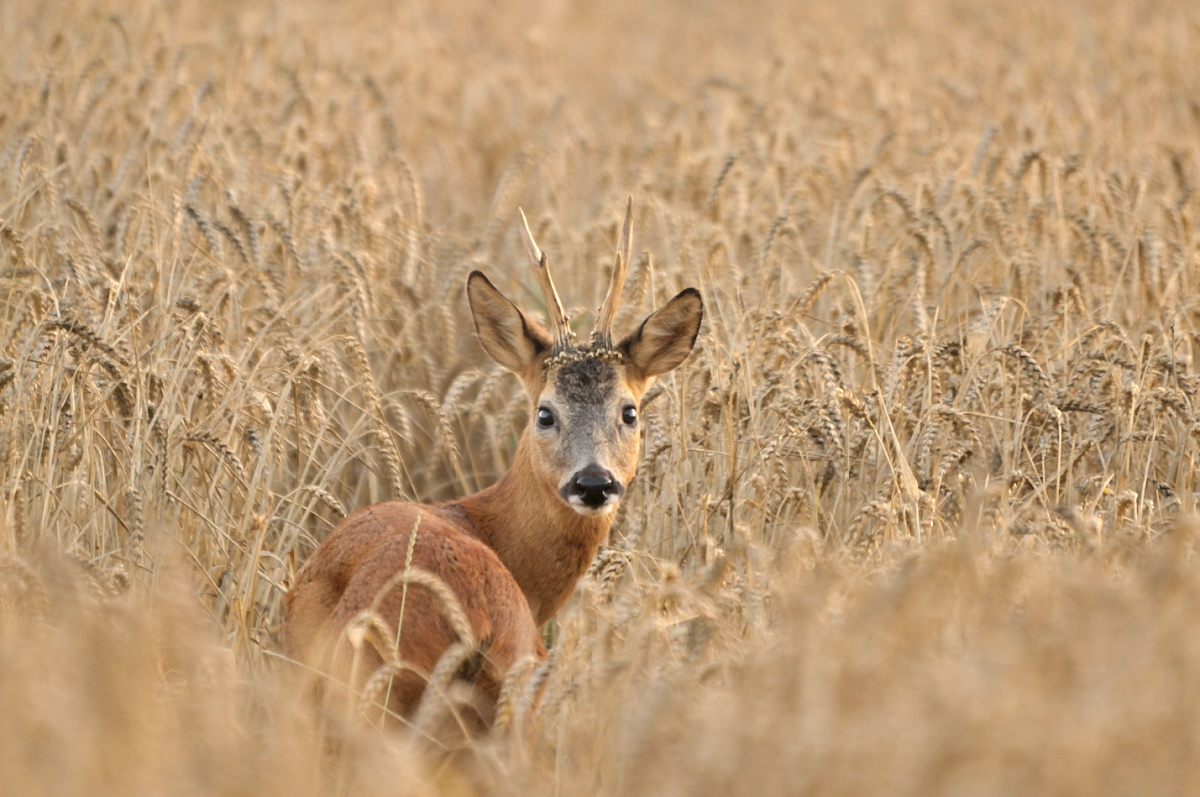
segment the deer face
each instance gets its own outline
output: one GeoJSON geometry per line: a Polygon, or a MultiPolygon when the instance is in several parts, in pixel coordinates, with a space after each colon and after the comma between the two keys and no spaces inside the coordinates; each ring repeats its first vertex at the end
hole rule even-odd
{"type": "Polygon", "coordinates": [[[614,509],[635,472],[638,459],[640,434],[637,409],[644,387],[630,382],[626,366],[587,356],[551,369],[534,403],[529,435],[536,464],[546,480],[555,482],[559,496],[581,514],[605,513],[614,509]]]}
{"type": "MultiPolygon", "coordinates": [[[[477,332],[484,349],[499,364],[521,377],[531,401],[531,420],[523,438],[532,460],[533,477],[578,513],[586,515],[609,513],[614,510],[637,469],[640,438],[639,402],[654,378],[679,366],[691,351],[703,317],[703,304],[698,290],[687,289],[643,321],[636,331],[612,346],[609,326],[615,311],[624,271],[620,248],[613,281],[590,346],[577,347],[573,344],[551,283],[543,254],[533,258],[544,272],[543,286],[555,331],[553,336],[501,294],[480,271],[473,272],[468,279],[467,291],[477,332]]],[[[623,243],[628,235],[630,217],[627,213],[623,243]]]]}

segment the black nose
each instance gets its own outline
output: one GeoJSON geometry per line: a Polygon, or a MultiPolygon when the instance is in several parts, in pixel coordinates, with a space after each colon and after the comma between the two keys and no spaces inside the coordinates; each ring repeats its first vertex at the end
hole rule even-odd
{"type": "Polygon", "coordinates": [[[610,496],[619,498],[624,490],[622,486],[609,471],[596,464],[592,464],[577,472],[562,490],[563,497],[569,502],[574,495],[586,506],[593,509],[603,506],[610,496]]]}

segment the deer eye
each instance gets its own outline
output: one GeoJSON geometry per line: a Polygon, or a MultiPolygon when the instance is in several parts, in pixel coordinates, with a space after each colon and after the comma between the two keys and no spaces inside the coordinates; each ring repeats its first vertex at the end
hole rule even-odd
{"type": "Polygon", "coordinates": [[[631,427],[636,425],[638,420],[637,409],[632,405],[624,407],[622,414],[622,420],[624,424],[631,427]]]}
{"type": "Polygon", "coordinates": [[[545,407],[539,407],[536,414],[536,422],[538,427],[542,429],[548,429],[553,427],[556,422],[555,416],[551,410],[545,407]]]}

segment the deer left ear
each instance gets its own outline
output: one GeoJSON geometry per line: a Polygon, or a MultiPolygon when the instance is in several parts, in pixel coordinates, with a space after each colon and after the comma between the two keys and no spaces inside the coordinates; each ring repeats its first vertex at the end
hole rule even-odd
{"type": "Polygon", "coordinates": [[[703,302],[699,291],[688,287],[664,306],[644,320],[640,327],[620,343],[617,348],[625,355],[627,365],[637,377],[645,380],[671,371],[684,362],[692,350],[704,315],[703,302]]]}
{"type": "Polygon", "coordinates": [[[541,326],[527,317],[490,282],[483,273],[477,270],[469,275],[467,286],[468,299],[478,337],[483,347],[492,359],[527,382],[538,372],[535,366],[551,349],[551,338],[541,326]]]}

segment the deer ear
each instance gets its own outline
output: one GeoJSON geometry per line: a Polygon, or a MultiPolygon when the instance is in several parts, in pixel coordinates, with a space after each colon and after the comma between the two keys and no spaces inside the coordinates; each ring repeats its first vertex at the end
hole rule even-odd
{"type": "Polygon", "coordinates": [[[533,374],[535,364],[552,349],[552,339],[541,325],[529,318],[497,289],[482,272],[475,270],[468,276],[467,293],[477,334],[481,344],[490,357],[503,367],[525,379],[533,374]]]}
{"type": "Polygon", "coordinates": [[[668,372],[681,365],[691,352],[702,322],[704,311],[701,295],[695,288],[688,288],[646,319],[637,330],[622,341],[617,348],[625,355],[628,367],[641,379],[648,379],[668,372]]]}

